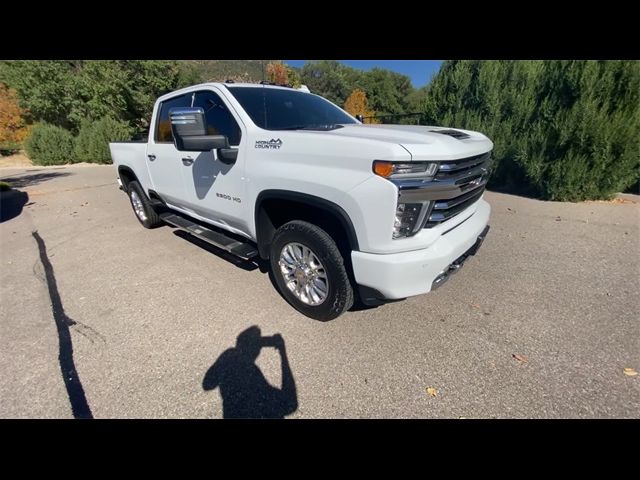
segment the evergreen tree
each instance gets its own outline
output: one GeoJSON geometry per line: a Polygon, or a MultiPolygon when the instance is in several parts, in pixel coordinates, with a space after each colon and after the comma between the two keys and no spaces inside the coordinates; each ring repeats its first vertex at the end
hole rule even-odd
{"type": "Polygon", "coordinates": [[[494,141],[494,174],[491,180],[491,186],[537,195],[547,199],[576,201],[584,199],[607,198],[637,182],[640,176],[640,63],[633,61],[447,61],[430,85],[422,106],[424,113],[423,122],[481,131],[494,141]]]}

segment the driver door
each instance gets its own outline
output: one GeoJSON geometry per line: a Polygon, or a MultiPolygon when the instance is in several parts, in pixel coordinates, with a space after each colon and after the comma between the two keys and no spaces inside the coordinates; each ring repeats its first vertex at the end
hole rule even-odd
{"type": "Polygon", "coordinates": [[[183,163],[186,167],[182,169],[184,188],[184,208],[221,226],[229,226],[247,233],[247,223],[245,219],[245,186],[244,181],[245,145],[240,124],[235,114],[228,106],[220,94],[213,90],[203,90],[195,93],[192,107],[203,107],[209,135],[223,135],[228,136],[230,147],[239,149],[236,163],[227,164],[219,159],[216,151],[200,152],[181,152],[183,163]]]}

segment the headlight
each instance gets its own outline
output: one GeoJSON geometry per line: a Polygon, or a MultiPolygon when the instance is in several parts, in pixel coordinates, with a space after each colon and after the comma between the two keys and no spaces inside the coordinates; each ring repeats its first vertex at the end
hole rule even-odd
{"type": "MultiPolygon", "coordinates": [[[[398,184],[404,182],[396,182],[402,180],[418,180],[427,181],[432,180],[439,168],[439,164],[435,162],[394,162],[377,160],[373,162],[373,173],[394,182],[398,184]]],[[[396,239],[408,237],[415,235],[420,229],[424,222],[425,217],[430,207],[430,202],[427,201],[419,203],[405,203],[399,202],[397,205],[393,229],[392,238],[396,239]]]]}
{"type": "Polygon", "coordinates": [[[393,162],[377,160],[373,162],[373,172],[381,177],[391,179],[420,179],[427,180],[432,179],[438,169],[438,163],[430,162],[393,162]]]}

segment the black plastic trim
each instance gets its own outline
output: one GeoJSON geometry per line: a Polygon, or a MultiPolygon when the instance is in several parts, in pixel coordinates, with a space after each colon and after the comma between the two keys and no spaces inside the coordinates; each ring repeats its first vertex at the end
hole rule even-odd
{"type": "Polygon", "coordinates": [[[388,303],[383,294],[382,294],[377,290],[363,285],[357,284],[358,291],[358,295],[361,303],[367,306],[379,306],[388,303]]]}
{"type": "Polygon", "coordinates": [[[359,250],[359,245],[355,229],[347,213],[338,205],[325,199],[308,194],[293,191],[272,189],[260,192],[255,203],[254,217],[255,221],[257,242],[261,258],[268,258],[268,253],[265,247],[270,243],[270,239],[264,239],[261,232],[265,229],[261,228],[259,215],[261,205],[265,200],[274,199],[289,200],[319,208],[328,212],[336,216],[346,233],[350,248],[353,250],[359,250]]]}
{"type": "Polygon", "coordinates": [[[129,183],[125,182],[122,175],[122,172],[125,172],[133,177],[133,180],[138,181],[137,176],[131,168],[126,166],[119,166],[118,169],[118,175],[122,183],[122,188],[121,188],[124,192],[128,192],[126,185],[129,183]]]}

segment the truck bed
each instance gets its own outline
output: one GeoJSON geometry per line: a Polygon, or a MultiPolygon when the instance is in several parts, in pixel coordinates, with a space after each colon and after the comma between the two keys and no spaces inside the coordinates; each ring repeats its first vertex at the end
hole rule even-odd
{"type": "Polygon", "coordinates": [[[150,185],[150,180],[148,176],[148,170],[146,167],[146,156],[147,144],[143,141],[126,141],[124,142],[113,142],[109,144],[111,157],[118,173],[123,169],[129,169],[133,172],[135,172],[137,177],[146,192],[150,185]]]}

